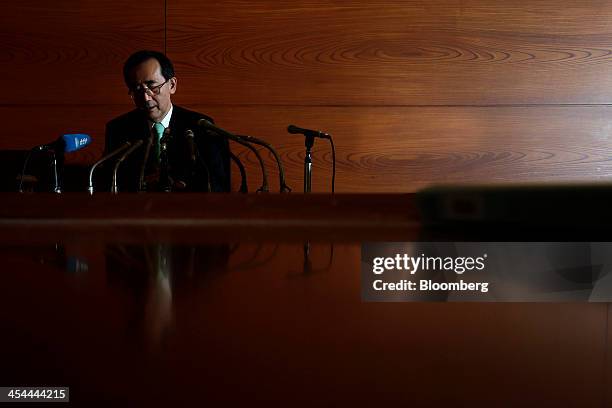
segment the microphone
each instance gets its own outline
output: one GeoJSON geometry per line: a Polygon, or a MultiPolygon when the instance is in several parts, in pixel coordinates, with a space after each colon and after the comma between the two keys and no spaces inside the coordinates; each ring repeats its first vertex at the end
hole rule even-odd
{"type": "Polygon", "coordinates": [[[286,130],[291,134],[303,134],[305,137],[305,144],[306,150],[304,162],[304,192],[311,192],[312,170],[312,159],[311,150],[314,145],[315,139],[316,137],[329,140],[332,150],[332,161],[333,165],[332,176],[332,194],[335,190],[335,170],[336,164],[335,153],[335,149],[332,137],[328,134],[320,131],[301,128],[290,124],[286,130]]]}
{"type": "Polygon", "coordinates": [[[213,131],[218,134],[246,147],[253,152],[259,161],[262,172],[262,179],[263,177],[262,185],[257,191],[265,192],[269,192],[267,173],[263,160],[261,156],[257,150],[249,143],[243,139],[239,136],[233,134],[223,129],[216,126],[206,119],[201,119],[198,121],[198,125],[213,131]]]}
{"type": "Polygon", "coordinates": [[[154,138],[157,136],[151,135],[148,139],[146,144],[144,158],[141,166],[138,187],[138,192],[145,191],[145,172],[149,158],[152,146],[154,145],[154,138]]]}
{"type": "Polygon", "coordinates": [[[197,164],[201,165],[206,173],[207,181],[207,192],[212,192],[211,181],[211,177],[209,169],[205,161],[199,154],[195,141],[195,136],[194,132],[190,129],[186,129],[185,134],[186,139],[187,143],[188,153],[188,159],[190,164],[189,169],[189,175],[192,180],[196,177],[196,168],[197,164]]]}
{"type": "Polygon", "coordinates": [[[185,136],[187,141],[188,151],[188,157],[190,162],[194,165],[196,161],[196,154],[195,137],[194,133],[191,129],[187,129],[185,132],[185,136]]]}
{"type": "Polygon", "coordinates": [[[116,149],[104,156],[92,165],[90,169],[89,176],[89,181],[88,191],[91,195],[94,193],[93,180],[93,175],[94,171],[98,165],[115,156],[130,147],[133,144],[129,141],[127,141],[121,145],[116,149]]]}
{"type": "Polygon", "coordinates": [[[118,189],[117,178],[118,169],[121,164],[127,157],[145,142],[142,140],[138,140],[130,147],[125,152],[117,161],[113,169],[111,193],[118,193],[118,189]]]}
{"type": "Polygon", "coordinates": [[[326,133],[320,131],[301,128],[293,125],[289,125],[287,129],[288,133],[293,134],[302,134],[306,136],[312,137],[316,137],[326,139],[330,139],[330,135],[326,133]]]}
{"type": "MultiPolygon", "coordinates": [[[[23,193],[23,180],[31,154],[35,151],[50,151],[61,155],[64,153],[68,153],[79,150],[90,144],[92,140],[90,136],[86,134],[65,134],[53,142],[32,148],[26,157],[22,170],[18,191],[23,193]]],[[[52,159],[52,163],[54,175],[54,192],[61,193],[61,189],[57,166],[57,159],[54,153],[52,159]]]]}
{"type": "Polygon", "coordinates": [[[160,146],[158,190],[164,192],[170,192],[172,188],[172,181],[169,174],[169,167],[168,146],[170,142],[171,138],[170,128],[169,127],[164,130],[164,132],[159,142],[160,146]]]}
{"type": "Polygon", "coordinates": [[[90,144],[92,140],[90,136],[86,134],[65,134],[53,142],[35,147],[33,150],[42,151],[46,151],[50,150],[58,152],[68,153],[79,150],[85,147],[90,144]]]}
{"type": "Polygon", "coordinates": [[[169,127],[165,129],[163,134],[159,142],[160,144],[160,154],[168,152],[167,151],[169,141],[170,143],[171,136],[170,132],[170,128],[169,127]]]}
{"type": "Polygon", "coordinates": [[[286,185],[285,178],[284,169],[280,157],[275,149],[268,143],[260,139],[256,138],[252,136],[244,135],[236,135],[241,138],[247,141],[255,144],[260,145],[268,149],[273,155],[277,163],[279,171],[279,177],[280,193],[291,192],[291,188],[286,185]]]}

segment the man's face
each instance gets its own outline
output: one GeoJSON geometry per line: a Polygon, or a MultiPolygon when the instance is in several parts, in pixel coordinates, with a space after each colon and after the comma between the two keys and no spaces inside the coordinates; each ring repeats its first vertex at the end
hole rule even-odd
{"type": "Polygon", "coordinates": [[[146,114],[149,119],[154,122],[160,122],[169,111],[171,104],[171,95],[175,93],[176,89],[176,77],[170,78],[167,82],[161,72],[161,68],[159,62],[155,59],[150,59],[133,68],[129,75],[129,85],[135,105],[146,114]]]}

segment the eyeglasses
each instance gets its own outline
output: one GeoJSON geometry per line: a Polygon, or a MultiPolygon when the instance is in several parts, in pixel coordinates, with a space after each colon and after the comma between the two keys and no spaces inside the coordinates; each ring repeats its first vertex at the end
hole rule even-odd
{"type": "Polygon", "coordinates": [[[159,95],[161,88],[170,80],[166,80],[166,81],[159,85],[151,87],[147,87],[146,85],[139,86],[134,88],[130,88],[128,92],[131,98],[142,95],[144,93],[151,97],[159,95]]]}

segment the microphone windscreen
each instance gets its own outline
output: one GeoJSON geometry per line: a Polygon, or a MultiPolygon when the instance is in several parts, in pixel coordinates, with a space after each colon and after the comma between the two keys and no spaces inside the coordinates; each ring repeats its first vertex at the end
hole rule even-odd
{"type": "Polygon", "coordinates": [[[287,129],[289,134],[298,134],[303,133],[303,129],[302,129],[298,127],[293,125],[289,125],[287,129]]]}
{"type": "Polygon", "coordinates": [[[92,140],[90,136],[86,134],[66,134],[61,137],[64,143],[64,152],[67,153],[79,150],[85,147],[90,144],[92,140]]]}
{"type": "Polygon", "coordinates": [[[187,129],[185,132],[185,136],[187,141],[187,145],[189,158],[191,162],[195,162],[196,160],[195,136],[193,131],[191,129],[187,129]]]}
{"type": "Polygon", "coordinates": [[[214,125],[208,120],[203,118],[198,120],[198,124],[199,126],[208,127],[214,127],[214,125]]]}

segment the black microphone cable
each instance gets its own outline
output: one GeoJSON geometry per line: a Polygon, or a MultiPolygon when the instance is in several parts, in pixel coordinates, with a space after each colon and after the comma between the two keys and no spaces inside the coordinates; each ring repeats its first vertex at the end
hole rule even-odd
{"type": "Polygon", "coordinates": [[[231,158],[238,167],[241,175],[241,184],[239,190],[242,193],[248,193],[248,188],[246,171],[244,166],[240,160],[235,154],[230,151],[229,153],[231,158]]]}
{"type": "Polygon", "coordinates": [[[280,193],[287,193],[293,191],[286,183],[284,170],[281,159],[276,150],[268,143],[260,139],[256,138],[252,136],[244,135],[234,135],[247,141],[264,147],[270,151],[273,155],[277,164],[279,172],[279,177],[280,193]]]}
{"type": "Polygon", "coordinates": [[[335,192],[335,186],[336,166],[336,159],[335,148],[333,140],[333,139],[330,135],[329,139],[328,139],[331,145],[332,153],[332,183],[331,187],[332,193],[333,195],[335,192]]]}
{"type": "Polygon", "coordinates": [[[267,172],[265,165],[260,153],[248,142],[240,137],[229,132],[223,129],[218,127],[209,121],[205,119],[200,119],[197,123],[201,126],[207,128],[211,130],[216,134],[226,138],[235,142],[243,146],[252,151],[255,155],[260,165],[262,172],[262,186],[255,192],[269,192],[269,188],[267,172]]]}

